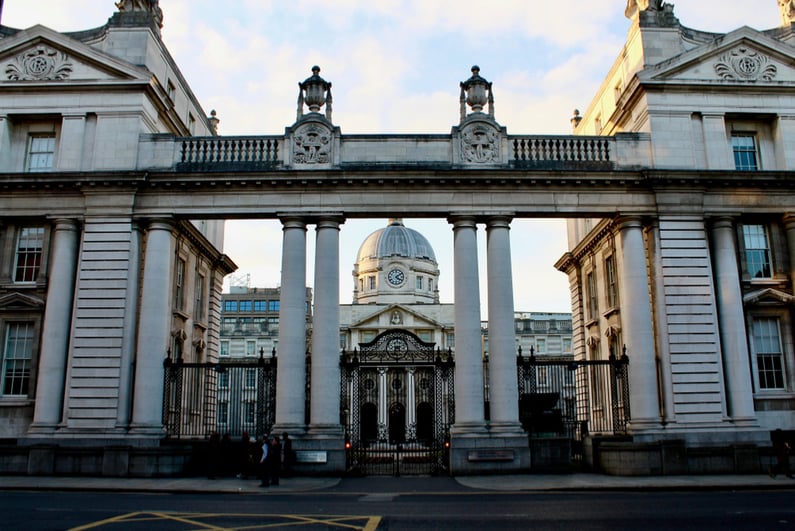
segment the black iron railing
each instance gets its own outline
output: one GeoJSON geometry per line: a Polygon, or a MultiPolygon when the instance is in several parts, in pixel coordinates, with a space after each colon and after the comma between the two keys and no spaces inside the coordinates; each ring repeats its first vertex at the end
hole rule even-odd
{"type": "Polygon", "coordinates": [[[231,362],[211,363],[186,363],[179,359],[175,361],[167,357],[164,363],[164,385],[163,422],[168,439],[204,439],[214,432],[238,438],[245,432],[253,436],[268,433],[275,420],[275,402],[276,358],[263,358],[262,353],[258,359],[231,362]]]}

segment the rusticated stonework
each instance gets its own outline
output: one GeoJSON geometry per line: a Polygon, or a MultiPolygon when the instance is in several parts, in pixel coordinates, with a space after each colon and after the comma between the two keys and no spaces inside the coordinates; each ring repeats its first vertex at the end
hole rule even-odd
{"type": "Polygon", "coordinates": [[[737,81],[771,81],[777,74],[777,67],[770,62],[770,58],[750,48],[744,46],[740,46],[721,56],[714,67],[717,74],[724,80],[737,81]]]}
{"type": "Polygon", "coordinates": [[[45,45],[39,45],[19,55],[6,65],[5,73],[8,80],[19,81],[63,80],[68,78],[72,72],[72,64],[67,61],[67,55],[45,45]]]}
{"type": "Polygon", "coordinates": [[[299,127],[294,135],[293,164],[325,164],[331,162],[332,138],[332,131],[316,123],[304,125],[299,127]]]}
{"type": "Polygon", "coordinates": [[[499,161],[499,155],[500,151],[498,131],[490,126],[480,123],[476,123],[464,127],[461,134],[461,157],[463,162],[474,163],[493,163],[499,161]]]}

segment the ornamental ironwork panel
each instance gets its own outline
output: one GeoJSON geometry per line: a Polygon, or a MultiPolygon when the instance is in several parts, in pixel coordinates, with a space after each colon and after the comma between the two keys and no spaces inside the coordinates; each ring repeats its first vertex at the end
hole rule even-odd
{"type": "Polygon", "coordinates": [[[348,470],[351,474],[378,475],[443,474],[449,470],[449,431],[454,419],[454,366],[451,353],[433,349],[435,344],[424,342],[410,332],[393,330],[380,335],[371,342],[363,344],[353,352],[343,353],[341,361],[341,422],[345,428],[348,470]]]}
{"type": "Polygon", "coordinates": [[[261,357],[255,360],[225,361],[218,363],[185,363],[181,359],[174,361],[169,358],[164,361],[164,384],[163,423],[167,439],[205,439],[214,432],[238,438],[245,432],[254,437],[269,432],[275,420],[276,372],[276,359],[261,357]]]}

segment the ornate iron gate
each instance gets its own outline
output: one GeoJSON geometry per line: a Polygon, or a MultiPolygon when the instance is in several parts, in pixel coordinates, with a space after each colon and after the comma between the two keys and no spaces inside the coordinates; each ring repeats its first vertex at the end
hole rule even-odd
{"type": "Polygon", "coordinates": [[[366,475],[392,475],[443,474],[448,472],[449,429],[454,420],[454,365],[451,353],[434,350],[434,344],[424,342],[410,332],[403,330],[391,330],[380,335],[371,342],[362,344],[351,353],[343,353],[341,361],[341,422],[345,428],[348,472],[366,475]]]}
{"type": "Polygon", "coordinates": [[[613,435],[626,434],[630,413],[628,366],[629,362],[626,352],[618,359],[612,355],[606,360],[566,360],[535,357],[532,349],[528,357],[518,355],[517,364],[520,404],[520,419],[531,440],[550,438],[567,438],[571,444],[571,458],[574,463],[582,462],[582,439],[588,434],[613,435]]]}
{"type": "Polygon", "coordinates": [[[167,439],[188,439],[207,438],[211,433],[228,434],[237,439],[246,431],[251,437],[269,433],[275,419],[276,373],[276,358],[264,358],[262,354],[256,359],[217,363],[186,363],[179,359],[175,362],[168,357],[165,361],[163,419],[167,439]]]}

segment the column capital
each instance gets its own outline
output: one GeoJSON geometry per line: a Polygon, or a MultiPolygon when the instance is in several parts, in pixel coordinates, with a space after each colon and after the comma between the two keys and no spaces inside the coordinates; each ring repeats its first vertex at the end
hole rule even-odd
{"type": "Polygon", "coordinates": [[[494,228],[503,228],[510,229],[510,225],[513,219],[513,215],[507,214],[497,215],[491,216],[487,218],[487,231],[494,228]]]}
{"type": "Polygon", "coordinates": [[[791,213],[788,213],[783,216],[782,220],[784,224],[786,230],[790,230],[795,229],[795,212],[791,213]]]}
{"type": "Polygon", "coordinates": [[[341,225],[345,223],[345,218],[341,216],[329,216],[327,217],[322,217],[317,219],[316,224],[316,229],[334,229],[339,230],[341,225]]]}
{"type": "Polygon", "coordinates": [[[60,231],[62,230],[67,231],[75,231],[79,229],[80,223],[77,219],[69,218],[53,218],[54,231],[60,231]]]}
{"type": "Polygon", "coordinates": [[[448,218],[448,223],[452,224],[454,229],[465,228],[476,228],[477,222],[477,217],[472,214],[451,214],[448,218]]]}
{"type": "Polygon", "coordinates": [[[736,218],[734,216],[726,215],[718,216],[709,219],[709,226],[713,229],[733,229],[735,225],[736,218]]]}
{"type": "Polygon", "coordinates": [[[616,219],[615,224],[619,231],[622,231],[634,228],[641,229],[643,228],[643,222],[642,217],[638,216],[623,216],[616,219]]]}
{"type": "Polygon", "coordinates": [[[283,226],[283,229],[301,229],[306,230],[307,223],[306,219],[302,216],[296,215],[289,215],[281,214],[277,215],[283,226]]]}

